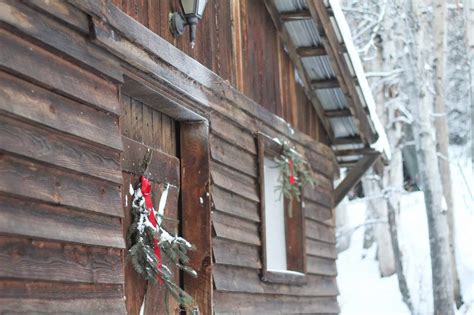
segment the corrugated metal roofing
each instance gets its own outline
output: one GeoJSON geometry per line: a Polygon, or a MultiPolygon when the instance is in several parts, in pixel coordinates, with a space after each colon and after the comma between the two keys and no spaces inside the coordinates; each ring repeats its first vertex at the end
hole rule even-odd
{"type": "Polygon", "coordinates": [[[283,12],[300,11],[308,8],[306,4],[306,0],[275,0],[275,6],[279,12],[283,12]]]}
{"type": "Polygon", "coordinates": [[[320,46],[321,42],[321,37],[314,23],[310,18],[305,20],[288,21],[284,25],[287,29],[291,39],[295,47],[299,47],[320,46]]]}
{"type": "MultiPolygon", "coordinates": [[[[283,25],[287,32],[294,47],[298,48],[305,47],[322,47],[322,42],[321,37],[314,19],[301,17],[302,18],[291,20],[286,20],[283,25]]],[[[321,56],[304,56],[300,57],[303,68],[310,81],[328,81],[336,79],[336,74],[334,70],[334,66],[327,55],[321,56]]],[[[344,110],[348,108],[348,101],[339,86],[334,88],[317,89],[313,90],[324,111],[331,111],[344,110]]],[[[351,137],[358,136],[360,133],[352,116],[332,117],[328,120],[334,134],[334,138],[351,137]]],[[[292,13],[309,10],[306,0],[273,0],[275,7],[280,14],[291,12],[292,13]]],[[[344,59],[351,75],[358,78],[355,82],[357,93],[364,111],[368,108],[368,104],[366,92],[361,89],[360,82],[360,73],[355,71],[353,60],[356,56],[349,56],[348,52],[344,52],[344,59]]],[[[339,23],[340,17],[331,16],[330,19],[338,39],[340,43],[346,44],[346,38],[341,34],[339,23]]],[[[369,116],[369,123],[371,130],[380,135],[380,128],[374,125],[373,117],[369,116]]],[[[325,6],[333,6],[332,1],[325,1],[325,6]]],[[[333,148],[340,149],[338,146],[334,145],[333,148]]],[[[384,133],[381,137],[385,137],[384,133]]]]}
{"type": "Polygon", "coordinates": [[[302,62],[304,67],[307,71],[309,78],[313,80],[325,80],[333,78],[336,76],[331,66],[328,56],[316,56],[314,57],[306,57],[302,58],[302,62]]]}

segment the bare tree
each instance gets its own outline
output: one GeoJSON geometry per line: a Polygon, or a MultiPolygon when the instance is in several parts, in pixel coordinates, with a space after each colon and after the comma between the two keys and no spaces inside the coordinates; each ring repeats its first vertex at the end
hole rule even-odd
{"type": "Polygon", "coordinates": [[[437,48],[432,44],[438,35],[444,37],[444,32],[434,35],[433,30],[436,24],[444,22],[434,18],[440,19],[437,12],[435,17],[434,13],[445,5],[443,0],[433,0],[425,3],[417,2],[412,4],[411,10],[416,45],[418,52],[416,62],[419,86],[418,98],[414,105],[417,121],[414,128],[416,138],[420,177],[426,205],[429,231],[432,268],[433,297],[435,314],[446,315],[454,314],[453,305],[454,300],[453,293],[453,284],[451,272],[451,255],[449,245],[449,230],[447,212],[443,204],[443,191],[438,160],[436,134],[433,120],[434,104],[444,101],[442,97],[442,81],[443,75],[441,67],[435,67],[436,61],[433,56],[437,48]]]}

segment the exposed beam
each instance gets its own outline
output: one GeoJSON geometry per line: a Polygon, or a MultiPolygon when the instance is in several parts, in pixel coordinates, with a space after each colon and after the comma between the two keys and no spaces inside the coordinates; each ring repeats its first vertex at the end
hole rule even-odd
{"type": "Polygon", "coordinates": [[[306,47],[298,47],[296,50],[297,54],[301,57],[307,57],[322,56],[327,54],[325,49],[321,46],[310,46],[306,47]]]}
{"type": "Polygon", "coordinates": [[[341,202],[344,197],[360,180],[363,175],[377,160],[382,154],[378,153],[370,154],[366,155],[355,164],[343,180],[337,187],[335,190],[334,203],[334,208],[341,202]]]}
{"type": "Polygon", "coordinates": [[[333,142],[334,145],[338,145],[353,144],[363,144],[363,143],[359,136],[349,136],[351,137],[347,137],[335,138],[333,142]]]}
{"type": "Polygon", "coordinates": [[[314,89],[324,89],[335,88],[339,87],[339,81],[336,79],[332,79],[328,80],[312,80],[311,83],[311,87],[314,89]]]}
{"type": "Polygon", "coordinates": [[[373,149],[369,148],[361,148],[357,149],[345,149],[339,150],[335,149],[335,155],[338,156],[356,156],[360,155],[371,154],[375,152],[373,149]]]}
{"type": "Polygon", "coordinates": [[[309,10],[302,10],[298,11],[295,11],[280,13],[280,18],[282,22],[292,21],[308,19],[311,19],[311,14],[309,10]]]}
{"type": "Polygon", "coordinates": [[[352,116],[352,115],[349,109],[342,109],[338,110],[334,110],[326,111],[325,113],[326,117],[330,118],[345,117],[352,116]]]}
{"type": "Polygon", "coordinates": [[[308,0],[307,3],[312,16],[315,23],[323,29],[325,36],[321,38],[322,44],[325,48],[327,52],[341,89],[345,96],[356,123],[359,127],[362,138],[366,143],[373,143],[376,139],[376,135],[371,129],[368,116],[364,112],[364,108],[357,92],[355,84],[343,54],[346,49],[341,44],[338,39],[329,14],[323,0],[308,0]]]}
{"type": "Polygon", "coordinates": [[[334,140],[334,132],[328,120],[324,115],[324,111],[315,94],[310,88],[310,80],[303,66],[301,59],[298,55],[295,47],[286,28],[282,26],[280,15],[275,6],[272,0],[264,0],[265,5],[274,23],[281,41],[285,44],[289,57],[303,82],[305,94],[311,102],[331,142],[334,140]]]}

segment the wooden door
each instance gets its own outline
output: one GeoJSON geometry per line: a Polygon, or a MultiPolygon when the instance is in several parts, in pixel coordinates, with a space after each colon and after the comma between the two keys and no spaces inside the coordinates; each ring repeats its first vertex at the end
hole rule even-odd
{"type": "MultiPolygon", "coordinates": [[[[164,224],[166,229],[171,233],[178,233],[179,229],[178,210],[178,205],[180,185],[180,161],[177,156],[177,124],[173,119],[141,102],[122,94],[122,115],[120,121],[124,151],[122,158],[123,190],[122,194],[124,214],[123,231],[125,238],[131,221],[130,205],[132,201],[128,191],[130,184],[136,185],[142,172],[142,163],[147,150],[153,150],[152,159],[146,175],[152,181],[152,196],[153,204],[157,209],[161,194],[165,188],[166,184],[170,184],[164,216],[165,216],[164,224]]],[[[166,314],[165,309],[164,288],[158,284],[148,283],[139,276],[128,261],[127,252],[125,252],[125,292],[127,312],[132,315],[139,314],[144,300],[144,314],[166,314]]],[[[170,297],[168,306],[171,314],[178,314],[178,304],[170,297]]],[[[180,282],[178,270],[172,268],[176,283],[180,282]]],[[[170,266],[165,259],[162,263],[170,266]]],[[[126,244],[128,249],[131,244],[126,244]]]]}

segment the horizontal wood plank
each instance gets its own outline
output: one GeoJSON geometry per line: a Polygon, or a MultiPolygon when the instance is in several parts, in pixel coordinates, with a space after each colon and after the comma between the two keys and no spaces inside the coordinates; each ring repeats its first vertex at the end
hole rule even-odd
{"type": "Polygon", "coordinates": [[[123,217],[123,211],[121,206],[120,185],[83,176],[63,171],[58,169],[0,153],[0,191],[25,198],[37,199],[46,202],[104,214],[112,216],[123,217]]]}
{"type": "Polygon", "coordinates": [[[101,283],[120,284],[124,282],[123,269],[123,264],[121,250],[117,249],[102,248],[43,241],[34,241],[6,236],[0,236],[0,277],[15,279],[22,279],[48,281],[55,281],[89,283],[101,283]]]}
{"type": "Polygon", "coordinates": [[[0,311],[4,314],[16,314],[20,313],[27,314],[109,314],[113,315],[117,314],[126,314],[126,311],[123,298],[113,299],[70,299],[64,300],[52,299],[48,300],[26,299],[11,298],[7,299],[0,298],[0,311]]]}
{"type": "Polygon", "coordinates": [[[222,188],[235,193],[250,200],[255,202],[259,202],[259,197],[257,188],[257,184],[254,178],[245,175],[214,162],[211,162],[211,176],[214,184],[222,188]]]}
{"type": "Polygon", "coordinates": [[[255,314],[259,313],[264,314],[304,314],[308,313],[313,314],[339,314],[339,309],[336,297],[307,297],[289,296],[267,295],[259,295],[243,293],[214,292],[215,305],[214,306],[215,314],[235,314],[237,309],[239,314],[255,314]]]}
{"type": "Polygon", "coordinates": [[[73,28],[82,33],[87,33],[89,30],[89,23],[87,15],[79,10],[73,7],[64,1],[56,0],[57,1],[45,0],[28,0],[27,3],[30,6],[41,10],[47,13],[57,19],[73,28]]]}
{"type": "Polygon", "coordinates": [[[211,134],[209,141],[210,141],[210,150],[212,159],[232,168],[245,174],[256,178],[258,174],[257,173],[257,163],[256,156],[252,155],[245,151],[233,145],[222,139],[211,134]]]}
{"type": "Polygon", "coordinates": [[[234,217],[226,215],[217,211],[214,211],[212,216],[213,224],[215,232],[218,237],[236,241],[253,245],[261,245],[260,237],[258,227],[256,223],[251,222],[234,217]]]}
{"type": "Polygon", "coordinates": [[[229,142],[255,155],[257,154],[256,148],[255,137],[250,133],[248,131],[237,126],[230,120],[223,117],[217,114],[211,114],[211,133],[215,134],[229,142]]]}
{"type": "Polygon", "coordinates": [[[55,240],[90,245],[119,248],[125,248],[125,243],[122,234],[121,221],[117,218],[89,213],[31,201],[26,199],[21,199],[0,195],[0,233],[20,235],[28,237],[50,240],[55,240]]]}
{"type": "Polygon", "coordinates": [[[216,291],[235,292],[262,294],[293,295],[308,296],[336,296],[338,292],[335,278],[326,276],[308,275],[305,278],[306,282],[305,286],[300,286],[280,284],[275,284],[263,282],[260,277],[258,270],[231,266],[214,265],[213,276],[215,283],[216,291]]]}
{"type": "Polygon", "coordinates": [[[337,276],[337,272],[336,263],[334,259],[322,258],[323,257],[309,256],[308,254],[307,259],[307,270],[308,274],[313,274],[331,276],[337,276]]]}
{"type": "Polygon", "coordinates": [[[330,227],[322,223],[308,219],[305,220],[306,228],[306,236],[312,239],[318,240],[332,244],[335,244],[336,242],[335,232],[333,227],[330,227]]]}
{"type": "Polygon", "coordinates": [[[332,208],[333,206],[333,200],[332,191],[327,190],[322,187],[315,185],[313,188],[309,187],[306,189],[304,189],[304,198],[316,203],[317,203],[327,208],[332,208]]]}
{"type": "Polygon", "coordinates": [[[308,255],[316,256],[321,257],[335,259],[337,258],[337,253],[335,244],[331,244],[310,239],[306,239],[306,251],[308,255]]]}
{"type": "Polygon", "coordinates": [[[152,158],[149,165],[147,176],[152,181],[163,183],[168,183],[179,188],[180,180],[180,163],[179,159],[164,152],[150,147],[124,136],[122,138],[124,151],[122,157],[122,169],[137,175],[143,175],[143,160],[148,150],[152,150],[152,158]]]}
{"type": "Polygon", "coordinates": [[[261,268],[261,264],[259,251],[259,247],[251,245],[241,243],[219,238],[213,238],[213,250],[215,262],[217,264],[229,265],[259,269],[261,268]]]}
{"type": "Polygon", "coordinates": [[[95,107],[116,115],[120,115],[120,105],[118,99],[117,87],[113,84],[102,79],[93,74],[82,69],[44,49],[13,34],[0,28],[0,45],[2,48],[2,53],[0,56],[0,68],[12,71],[51,90],[56,91],[80,101],[87,103],[95,107]]]}
{"type": "Polygon", "coordinates": [[[171,82],[180,94],[186,95],[202,106],[211,108],[233,120],[243,128],[248,129],[255,133],[260,130],[269,134],[274,134],[276,129],[285,138],[290,138],[296,142],[309,147],[312,152],[320,153],[325,157],[333,159],[333,153],[328,146],[318,142],[300,132],[291,133],[286,122],[262,107],[226,83],[223,79],[216,76],[209,77],[209,73],[206,68],[162,38],[155,34],[108,2],[102,1],[68,0],[75,6],[94,16],[105,16],[110,25],[103,24],[103,19],[93,19],[93,28],[96,41],[110,52],[155,78],[171,82]],[[112,27],[122,33],[124,37],[118,38],[112,27]],[[205,91],[202,87],[206,87],[210,91],[205,91]],[[176,68],[179,73],[173,73],[176,68]],[[168,68],[168,64],[173,66],[168,68]]]}
{"type": "Polygon", "coordinates": [[[225,213],[231,215],[243,218],[252,221],[256,222],[260,222],[260,218],[258,206],[258,203],[249,200],[242,197],[241,196],[230,191],[225,190],[213,184],[211,194],[213,203],[215,209],[225,213]]]}
{"type": "Polygon", "coordinates": [[[123,296],[122,284],[95,284],[77,283],[59,282],[12,280],[3,279],[0,282],[0,298],[35,299],[94,299],[115,299],[124,297],[123,296]]]}
{"type": "Polygon", "coordinates": [[[321,221],[322,222],[331,218],[332,218],[332,211],[330,208],[323,206],[308,199],[304,199],[304,209],[305,215],[306,217],[317,221],[321,221]]]}
{"type": "Polygon", "coordinates": [[[119,156],[119,152],[96,147],[82,142],[76,139],[42,128],[38,128],[26,123],[13,119],[4,116],[0,116],[0,136],[1,150],[28,157],[32,157],[36,160],[78,172],[84,174],[121,184],[121,177],[119,156]]]}
{"type": "Polygon", "coordinates": [[[98,143],[103,146],[112,148],[116,150],[122,150],[122,145],[119,133],[117,117],[111,116],[104,112],[74,101],[4,72],[0,70],[0,112],[55,129],[87,140],[94,143],[98,143]]]}
{"type": "Polygon", "coordinates": [[[313,152],[306,150],[305,156],[313,169],[318,173],[322,174],[330,180],[332,180],[334,176],[334,171],[335,173],[334,167],[335,159],[333,154],[329,155],[324,155],[313,152]],[[330,158],[331,156],[334,160],[334,161],[330,158]]]}
{"type": "MultiPolygon", "coordinates": [[[[77,61],[83,66],[96,73],[107,77],[117,82],[123,82],[122,73],[120,69],[120,65],[116,59],[106,54],[88,41],[87,38],[73,31],[67,27],[16,0],[4,0],[0,5],[0,21],[9,25],[43,43],[59,51],[65,58],[77,61]]],[[[82,27],[82,20],[75,22],[80,22],[82,27]]],[[[75,14],[74,17],[79,17],[75,14]]]]}

